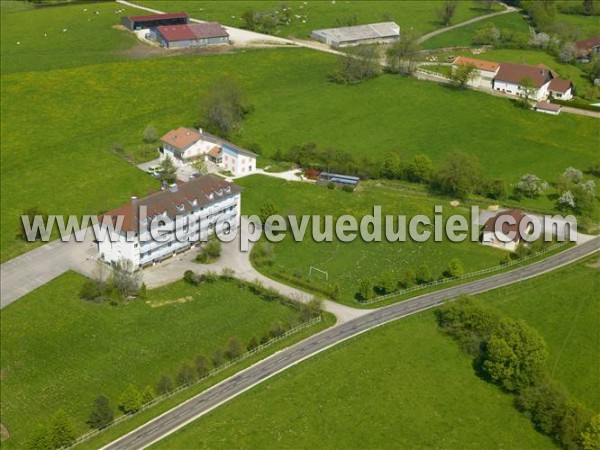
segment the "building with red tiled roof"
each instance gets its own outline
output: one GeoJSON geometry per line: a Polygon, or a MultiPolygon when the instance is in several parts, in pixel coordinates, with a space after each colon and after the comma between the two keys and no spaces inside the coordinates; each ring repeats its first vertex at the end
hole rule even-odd
{"type": "Polygon", "coordinates": [[[154,28],[151,32],[151,36],[165,48],[174,49],[214,45],[229,44],[229,34],[220,24],[211,22],[204,23],[198,23],[178,25],[161,26],[154,28]]]}
{"type": "Polygon", "coordinates": [[[103,238],[98,237],[99,252],[101,259],[109,263],[117,263],[123,260],[130,260],[136,268],[162,260],[172,255],[186,250],[213,234],[235,229],[239,225],[241,188],[215,175],[204,175],[188,182],[166,186],[162,190],[139,199],[132,196],[131,201],[116,209],[99,216],[99,222],[107,232],[103,238]]]}
{"type": "Polygon", "coordinates": [[[472,65],[476,68],[476,73],[472,80],[468,81],[470,85],[491,88],[492,82],[495,75],[499,68],[500,63],[460,56],[453,61],[453,70],[460,66],[472,65]]]}
{"type": "Polygon", "coordinates": [[[591,58],[595,54],[600,54],[600,36],[595,36],[588,39],[576,42],[575,46],[578,58],[581,59],[587,59],[591,58]]]}
{"type": "Polygon", "coordinates": [[[518,210],[502,211],[489,218],[484,225],[482,241],[483,245],[490,245],[499,248],[511,251],[515,251],[519,244],[524,242],[523,236],[527,234],[531,231],[532,226],[527,219],[527,215],[518,210]],[[521,228],[524,228],[521,233],[521,228]],[[526,222],[521,226],[524,221],[526,222]]]}
{"type": "Polygon", "coordinates": [[[181,127],[168,133],[161,137],[162,146],[161,150],[166,157],[170,157],[176,165],[185,164],[195,159],[206,158],[219,167],[230,172],[235,176],[242,176],[253,172],[256,168],[256,154],[232,143],[203,131],[185,127],[181,127]]]}
{"type": "Polygon", "coordinates": [[[549,85],[554,77],[554,75],[550,69],[543,65],[533,66],[502,62],[493,80],[493,89],[504,93],[519,96],[523,96],[525,92],[524,85],[527,79],[532,84],[533,94],[531,97],[538,101],[547,98],[549,85]]]}

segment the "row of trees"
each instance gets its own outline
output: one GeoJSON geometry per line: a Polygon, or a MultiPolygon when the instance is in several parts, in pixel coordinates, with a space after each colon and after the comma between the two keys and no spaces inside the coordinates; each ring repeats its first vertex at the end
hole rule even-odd
{"type": "MultiPolygon", "coordinates": [[[[359,284],[359,291],[356,297],[361,301],[366,301],[376,296],[390,294],[395,292],[401,289],[405,289],[415,285],[431,283],[435,279],[428,265],[423,264],[416,269],[407,269],[404,273],[399,276],[393,271],[387,271],[381,274],[379,278],[375,281],[370,278],[361,280],[359,284]]],[[[465,272],[462,262],[458,258],[453,258],[448,264],[440,278],[454,278],[462,276],[465,272]]]]}
{"type": "Polygon", "coordinates": [[[580,448],[585,442],[584,438],[592,436],[591,421],[593,412],[573,399],[559,386],[551,381],[546,369],[548,353],[544,340],[535,330],[522,321],[512,319],[485,305],[471,298],[465,297],[455,302],[444,306],[436,311],[440,327],[457,341],[465,351],[474,357],[474,365],[480,376],[507,391],[517,395],[516,406],[527,415],[539,430],[549,435],[565,448],[580,448]]]}

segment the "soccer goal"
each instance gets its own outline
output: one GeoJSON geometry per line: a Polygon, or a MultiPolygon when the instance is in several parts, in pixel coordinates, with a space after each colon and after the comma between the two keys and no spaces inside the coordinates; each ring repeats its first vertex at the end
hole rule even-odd
{"type": "Polygon", "coordinates": [[[328,272],[320,269],[316,267],[312,266],[310,266],[309,271],[309,277],[312,276],[313,272],[316,272],[325,276],[325,280],[328,281],[328,272]]]}

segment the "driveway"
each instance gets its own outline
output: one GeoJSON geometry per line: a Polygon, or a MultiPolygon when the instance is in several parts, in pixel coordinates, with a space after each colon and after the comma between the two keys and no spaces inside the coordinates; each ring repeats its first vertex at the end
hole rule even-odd
{"type": "Polygon", "coordinates": [[[4,308],[13,302],[69,270],[73,270],[88,276],[92,274],[96,266],[97,246],[93,241],[93,233],[89,231],[84,242],[75,242],[72,238],[68,243],[57,240],[48,243],[8,261],[0,266],[0,308],[4,308]]]}

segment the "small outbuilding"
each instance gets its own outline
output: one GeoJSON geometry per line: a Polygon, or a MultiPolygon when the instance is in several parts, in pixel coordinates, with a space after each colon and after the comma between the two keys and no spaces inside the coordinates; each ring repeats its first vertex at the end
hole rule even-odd
{"type": "Polygon", "coordinates": [[[561,105],[549,103],[549,102],[540,101],[535,104],[533,108],[536,111],[544,113],[553,115],[557,115],[559,114],[561,109],[561,105]]]}
{"type": "Polygon", "coordinates": [[[386,43],[390,43],[398,40],[400,35],[400,26],[394,22],[383,22],[380,23],[316,30],[311,33],[311,38],[324,43],[333,47],[343,47],[354,46],[363,44],[386,43]]]}
{"type": "Polygon", "coordinates": [[[189,23],[189,17],[187,13],[181,12],[174,13],[156,14],[124,17],[121,18],[121,24],[131,31],[134,31],[143,29],[147,29],[155,27],[171,25],[180,25],[189,23]]]}
{"type": "Polygon", "coordinates": [[[152,30],[151,34],[156,41],[160,43],[163,47],[172,49],[177,48],[203,47],[205,46],[227,44],[229,43],[229,34],[220,24],[216,23],[207,22],[205,23],[198,23],[178,25],[159,26],[152,30]]]}
{"type": "Polygon", "coordinates": [[[359,183],[360,179],[359,177],[339,174],[326,172],[321,172],[318,176],[316,183],[319,184],[326,184],[333,183],[337,187],[341,188],[346,187],[356,188],[359,183]]]}

